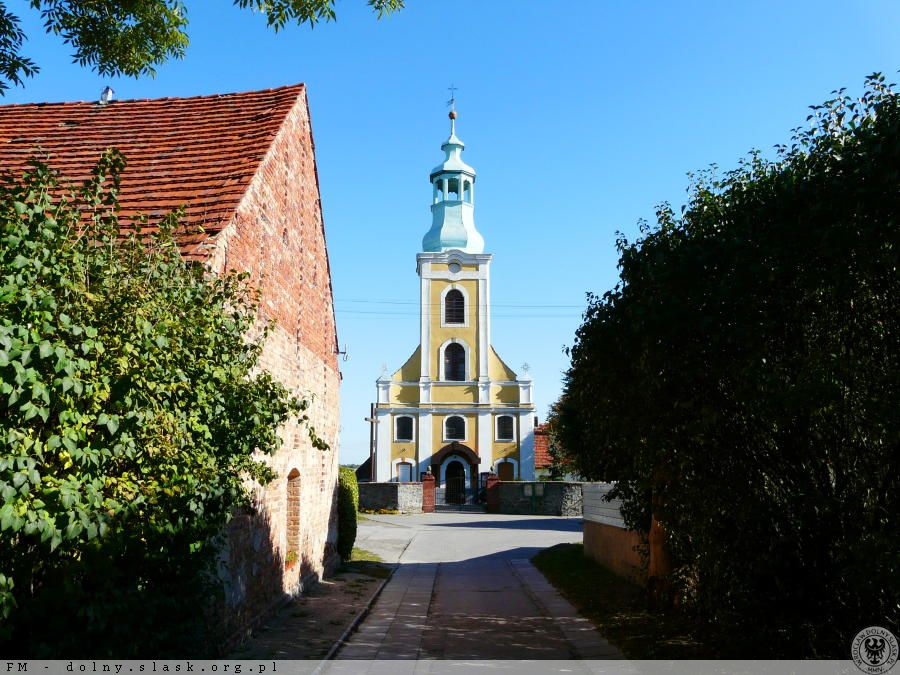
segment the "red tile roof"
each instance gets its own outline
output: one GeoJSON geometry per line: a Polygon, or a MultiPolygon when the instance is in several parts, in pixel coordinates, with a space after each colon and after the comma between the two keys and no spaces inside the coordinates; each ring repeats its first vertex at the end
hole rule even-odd
{"type": "Polygon", "coordinates": [[[534,429],[535,441],[535,468],[537,469],[549,467],[552,461],[549,452],[549,425],[545,423],[536,426],[534,429]]]}
{"type": "Polygon", "coordinates": [[[86,180],[101,154],[111,146],[121,150],[127,162],[120,193],[120,219],[124,226],[132,225],[141,214],[147,217],[150,224],[180,206],[185,206],[189,233],[180,237],[183,253],[189,257],[200,255],[199,244],[218,233],[228,222],[284,120],[304,90],[303,83],[269,90],[198,97],[127,100],[116,100],[105,105],[94,102],[43,103],[0,106],[0,168],[19,174],[31,157],[40,157],[60,173],[65,181],[77,185],[86,180]],[[206,233],[196,231],[201,225],[206,233]]]}

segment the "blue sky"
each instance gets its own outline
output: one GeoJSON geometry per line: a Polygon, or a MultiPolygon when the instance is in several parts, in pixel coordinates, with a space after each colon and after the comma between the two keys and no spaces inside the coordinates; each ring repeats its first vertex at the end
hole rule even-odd
{"type": "Polygon", "coordinates": [[[451,82],[458,87],[459,135],[467,144],[465,159],[478,170],[476,221],[492,254],[493,345],[513,368],[530,363],[540,419],[558,395],[567,361],[561,348],[572,343],[587,291],[602,293],[617,282],[616,230],[634,238],[639,218],[652,219],[657,202],[682,203],[690,172],[715,163],[727,169],[753,147],[768,151],[806,121],[807,106],[823,101],[838,86],[859,93],[865,75],[879,70],[895,81],[900,63],[900,3],[856,1],[656,2],[485,0],[408,0],[406,10],[378,22],[362,0],[338,0],[338,23],[269,32],[262,17],[231,7],[229,1],[188,0],[191,45],[184,60],[163,65],[155,79],[105,79],[70,63],[69,51],[58,39],[42,34],[39,19],[24,0],[11,0],[8,8],[21,16],[30,40],[24,49],[43,69],[39,76],[7,94],[6,102],[94,99],[110,83],[120,99],[246,91],[305,81],[309,90],[341,344],[348,347],[350,359],[342,363],[342,462],[359,462],[368,455],[367,413],[383,363],[393,371],[417,344],[415,255],[430,224],[428,173],[442,156],[439,147],[448,132],[445,104],[451,82]]]}

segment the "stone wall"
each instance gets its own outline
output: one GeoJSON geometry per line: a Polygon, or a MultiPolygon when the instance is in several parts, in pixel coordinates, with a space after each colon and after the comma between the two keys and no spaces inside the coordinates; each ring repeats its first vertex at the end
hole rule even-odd
{"type": "Polygon", "coordinates": [[[391,483],[359,483],[359,495],[360,501],[359,506],[360,510],[376,511],[387,510],[405,513],[423,513],[423,483],[403,483],[393,482],[391,483]]]}
{"type": "Polygon", "coordinates": [[[581,483],[574,482],[508,481],[496,482],[498,512],[504,514],[567,516],[582,516],[582,492],[581,483]]]}
{"type": "Polygon", "coordinates": [[[336,358],[337,341],[331,283],[308,108],[304,92],[291,111],[271,145],[229,225],[215,238],[209,264],[214,272],[239,271],[248,273],[252,284],[260,291],[260,324],[274,320],[275,325],[268,336],[259,363],[298,396],[309,401],[308,423],[329,446],[326,451],[313,448],[306,424],[290,421],[282,431],[283,447],[273,456],[264,458],[279,475],[271,484],[256,489],[257,514],[238,516],[229,528],[227,552],[223,553],[220,570],[225,588],[225,623],[232,642],[283,601],[322,577],[337,561],[335,546],[337,534],[336,490],[337,486],[340,375],[336,358]]]}

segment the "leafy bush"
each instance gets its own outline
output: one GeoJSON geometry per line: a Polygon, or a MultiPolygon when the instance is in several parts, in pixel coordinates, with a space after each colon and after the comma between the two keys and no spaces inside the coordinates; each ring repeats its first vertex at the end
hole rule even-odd
{"type": "Polygon", "coordinates": [[[895,536],[900,500],[900,157],[900,99],[876,74],[858,101],[842,94],[812,110],[810,130],[798,131],[773,162],[754,154],[720,178],[710,171],[696,176],[680,218],[665,204],[658,209],[658,223],[634,243],[619,240],[621,281],[613,291],[591,299],[574,344],[556,429],[581,474],[594,479],[618,479],[630,526],[647,531],[650,495],[668,532],[683,601],[708,621],[751,641],[747,654],[845,658],[852,637],[860,628],[877,623],[897,632],[900,603],[900,538],[895,536]]]}
{"type": "Polygon", "coordinates": [[[256,300],[241,274],[213,277],[182,261],[175,238],[177,213],[139,235],[119,231],[116,197],[122,157],[110,152],[100,161],[92,178],[78,194],[58,184],[47,167],[37,164],[22,177],[6,177],[0,184],[0,513],[0,604],[3,653],[33,656],[139,656],[193,653],[215,636],[205,632],[204,612],[221,588],[214,574],[220,534],[235,509],[249,506],[248,481],[268,482],[274,474],[255,453],[271,453],[279,447],[278,425],[306,407],[257,366],[266,331],[254,326],[256,300]]]}
{"type": "Polygon", "coordinates": [[[350,560],[356,537],[359,499],[359,491],[355,471],[347,467],[340,467],[338,489],[338,532],[337,551],[343,560],[350,560]]]}

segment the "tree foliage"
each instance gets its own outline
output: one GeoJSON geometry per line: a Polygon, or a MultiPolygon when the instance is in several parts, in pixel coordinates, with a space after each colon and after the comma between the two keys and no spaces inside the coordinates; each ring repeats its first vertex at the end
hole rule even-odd
{"type": "MultiPolygon", "coordinates": [[[[154,76],[156,67],[173,58],[182,58],[189,43],[187,10],[182,0],[28,0],[31,8],[40,11],[46,32],[60,37],[73,48],[73,60],[106,76],[154,76]]],[[[306,24],[313,26],[318,22],[336,20],[334,0],[234,0],[233,5],[264,15],[269,26],[277,32],[290,24],[306,24]]],[[[20,52],[25,38],[18,17],[8,11],[4,2],[0,0],[0,95],[12,84],[22,86],[23,79],[38,73],[38,66],[20,52]]],[[[379,18],[403,7],[404,0],[366,0],[379,18]]]]}
{"type": "Polygon", "coordinates": [[[880,75],[872,75],[860,100],[843,93],[812,109],[809,129],[795,131],[790,146],[779,146],[774,161],[755,153],[721,177],[713,169],[693,177],[689,201],[679,216],[665,204],[637,242],[619,241],[621,282],[602,297],[591,296],[572,350],[557,428],[580,473],[592,479],[618,480],[630,526],[647,531],[651,498],[668,533],[683,601],[708,620],[754,641],[754,654],[843,657],[856,631],[873,623],[897,630],[900,613],[900,539],[896,535],[900,501],[900,187],[900,99],[880,75]]]}
{"type": "Polygon", "coordinates": [[[60,186],[47,167],[37,163],[22,177],[7,177],[0,182],[0,565],[0,641],[6,654],[66,656],[135,656],[197,651],[204,636],[204,612],[218,591],[214,564],[222,543],[218,539],[235,508],[252,508],[247,486],[274,478],[263,457],[279,448],[278,426],[307,407],[257,365],[267,328],[255,326],[256,298],[241,274],[212,277],[182,261],[175,238],[179,214],[173,214],[154,231],[120,232],[116,199],[122,158],[111,152],[100,161],[91,180],[77,193],[60,186]]]}

